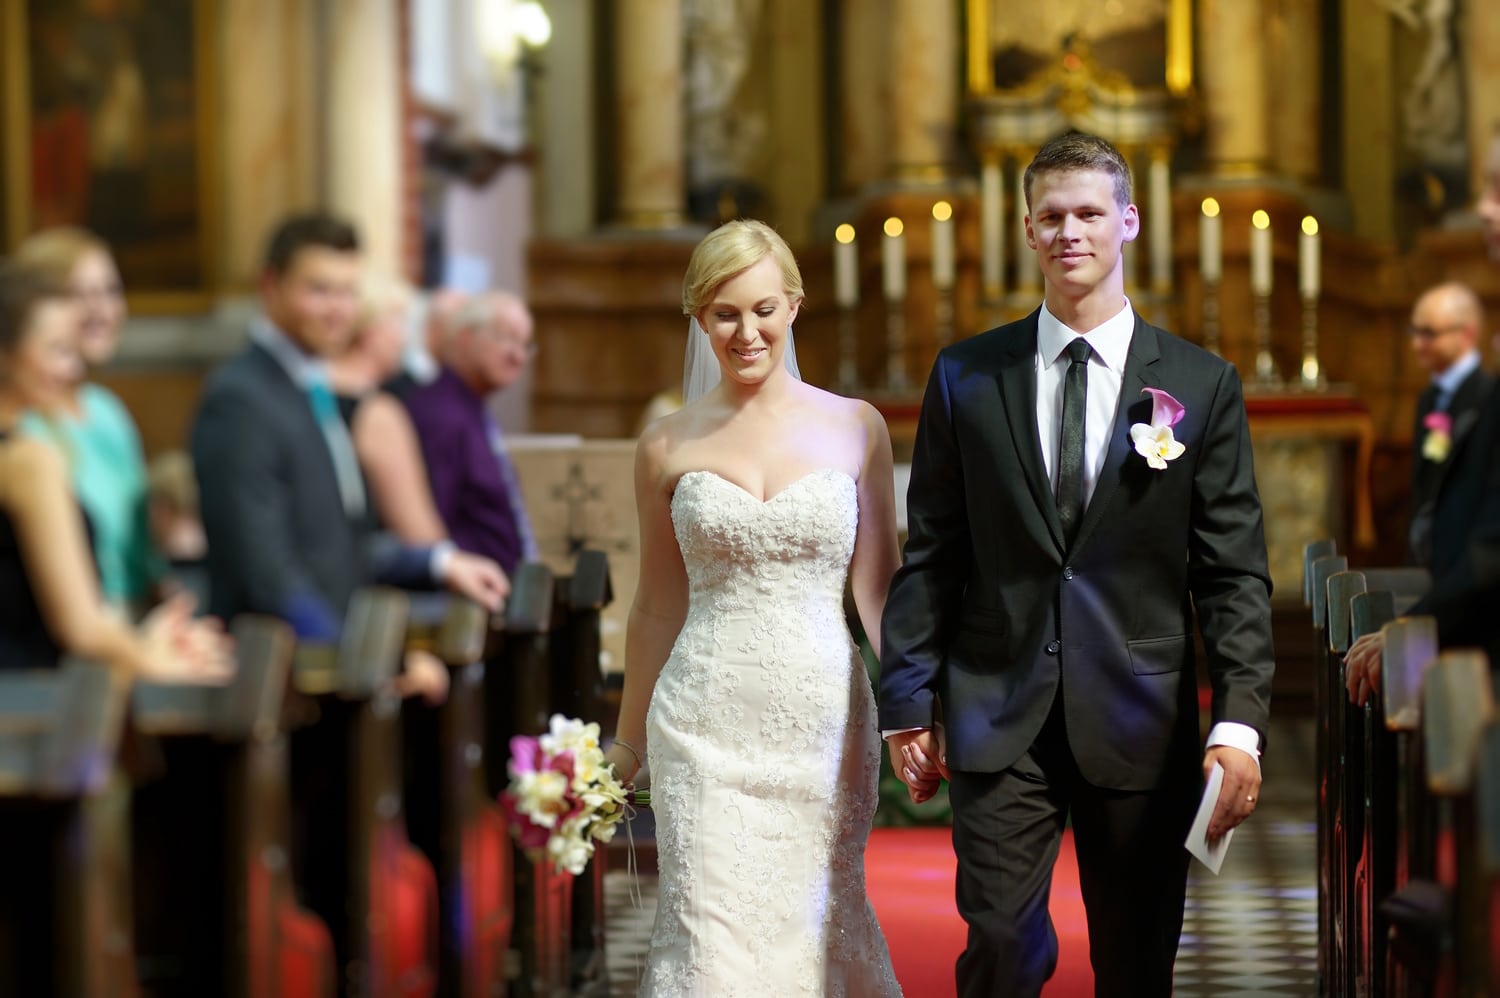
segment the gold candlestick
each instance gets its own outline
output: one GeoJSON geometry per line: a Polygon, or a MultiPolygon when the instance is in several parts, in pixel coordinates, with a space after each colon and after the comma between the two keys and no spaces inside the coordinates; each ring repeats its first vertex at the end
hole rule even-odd
{"type": "Polygon", "coordinates": [[[1266,293],[1254,293],[1254,314],[1257,350],[1255,362],[1255,382],[1257,387],[1265,389],[1280,389],[1284,383],[1275,363],[1271,348],[1270,307],[1270,295],[1266,293]]]}
{"type": "Polygon", "coordinates": [[[857,311],[855,307],[845,306],[839,309],[839,357],[837,369],[837,382],[840,389],[845,392],[851,392],[858,388],[859,381],[857,359],[857,311]]]}
{"type": "Polygon", "coordinates": [[[1321,391],[1327,387],[1327,381],[1318,359],[1318,349],[1317,298],[1313,296],[1304,296],[1302,317],[1303,333],[1303,350],[1300,377],[1300,385],[1305,391],[1321,391]]]}
{"type": "Polygon", "coordinates": [[[893,392],[905,391],[908,387],[906,371],[904,313],[904,299],[891,298],[886,300],[887,352],[887,367],[886,376],[887,388],[893,392]]]}
{"type": "Polygon", "coordinates": [[[937,349],[953,343],[955,315],[954,296],[952,288],[939,287],[936,294],[934,335],[937,349]]]}
{"type": "Polygon", "coordinates": [[[1202,314],[1203,347],[1216,355],[1222,356],[1219,319],[1219,283],[1215,280],[1205,280],[1204,284],[1202,314]]]}

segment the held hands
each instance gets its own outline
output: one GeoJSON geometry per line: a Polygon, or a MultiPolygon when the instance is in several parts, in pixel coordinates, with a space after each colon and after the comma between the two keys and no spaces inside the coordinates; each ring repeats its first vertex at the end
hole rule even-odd
{"type": "Polygon", "coordinates": [[[224,685],[233,679],[236,667],[232,640],[223,630],[221,622],[214,618],[193,619],[194,600],[188,593],[181,593],[160,604],[147,614],[140,627],[146,653],[138,678],[152,682],[181,684],[224,685]]]}
{"type": "Polygon", "coordinates": [[[890,751],[892,767],[896,774],[907,787],[910,798],[915,803],[924,803],[935,795],[943,779],[949,778],[945,752],[938,736],[931,728],[891,734],[887,739],[890,751]]]}
{"type": "Polygon", "coordinates": [[[1218,745],[1208,749],[1204,757],[1203,768],[1206,779],[1216,761],[1223,767],[1224,775],[1219,797],[1209,822],[1207,836],[1211,842],[1216,841],[1231,829],[1239,825],[1254,812],[1260,794],[1261,774],[1258,762],[1243,750],[1225,745],[1218,745]]]}
{"type": "Polygon", "coordinates": [[[1350,702],[1360,707],[1373,697],[1378,696],[1381,682],[1381,670],[1383,651],[1383,634],[1379,630],[1358,638],[1347,652],[1344,659],[1346,685],[1350,702]]]}
{"type": "Polygon", "coordinates": [[[447,566],[446,583],[448,589],[454,593],[470,599],[492,613],[500,612],[510,592],[510,582],[497,563],[487,558],[464,551],[454,551],[447,566]]]}

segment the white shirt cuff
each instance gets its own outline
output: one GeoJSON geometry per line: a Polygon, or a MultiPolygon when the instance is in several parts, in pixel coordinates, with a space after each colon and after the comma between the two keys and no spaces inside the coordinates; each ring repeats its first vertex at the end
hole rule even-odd
{"type": "Polygon", "coordinates": [[[456,545],[450,540],[445,540],[434,544],[430,553],[430,574],[436,584],[446,584],[449,566],[453,555],[456,550],[456,545]]]}
{"type": "Polygon", "coordinates": [[[1207,741],[1206,749],[1221,745],[1236,748],[1246,753],[1259,764],[1259,734],[1253,727],[1241,723],[1224,721],[1216,723],[1212,728],[1207,741]]]}

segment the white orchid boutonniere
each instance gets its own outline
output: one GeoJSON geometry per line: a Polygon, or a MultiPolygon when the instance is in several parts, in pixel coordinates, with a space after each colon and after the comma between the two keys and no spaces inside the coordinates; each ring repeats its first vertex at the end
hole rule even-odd
{"type": "Polygon", "coordinates": [[[1150,424],[1136,423],[1131,426],[1130,435],[1135,448],[1153,470],[1164,470],[1169,462],[1181,456],[1185,451],[1185,445],[1175,439],[1172,429],[1181,419],[1185,413],[1185,407],[1165,390],[1147,387],[1141,391],[1152,396],[1153,410],[1150,424]]]}
{"type": "Polygon", "coordinates": [[[1448,412],[1435,411],[1428,414],[1424,419],[1423,425],[1427,431],[1423,441],[1421,452],[1424,458],[1435,463],[1441,463],[1447,458],[1452,446],[1452,417],[1448,412]]]}

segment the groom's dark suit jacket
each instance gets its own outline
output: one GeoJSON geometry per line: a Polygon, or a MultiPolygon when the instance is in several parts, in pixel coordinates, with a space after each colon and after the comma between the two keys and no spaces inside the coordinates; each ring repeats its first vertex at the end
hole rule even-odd
{"type": "Polygon", "coordinates": [[[939,354],[926,391],[917,433],[908,501],[909,539],[884,614],[879,724],[886,730],[933,725],[939,698],[950,768],[994,773],[1012,766],[1036,739],[1062,686],[1067,735],[1082,776],[1095,786],[1132,791],[1150,789],[1201,751],[1192,632],[1195,613],[1205,643],[1214,721],[1236,721],[1264,732],[1273,666],[1266,553],[1242,392],[1233,366],[1137,317],[1105,463],[1071,549],[1066,549],[1038,439],[1036,385],[1037,311],[1026,318],[948,347],[939,354]],[[1173,434],[1187,449],[1164,470],[1152,470],[1131,444],[1130,425],[1151,422],[1149,386],[1168,390],[1186,409],[1173,434]]]}

